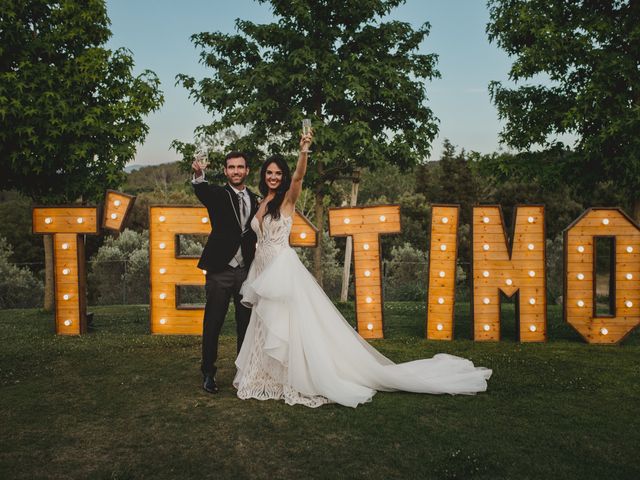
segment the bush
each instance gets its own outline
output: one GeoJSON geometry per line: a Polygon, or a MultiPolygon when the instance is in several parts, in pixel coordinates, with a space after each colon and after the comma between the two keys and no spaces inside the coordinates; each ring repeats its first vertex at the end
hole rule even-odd
{"type": "Polygon", "coordinates": [[[0,309],[11,308],[22,308],[43,306],[44,288],[43,283],[36,278],[31,271],[25,268],[20,268],[8,261],[13,253],[12,247],[4,237],[0,237],[0,309]]]}
{"type": "Polygon", "coordinates": [[[387,287],[385,293],[388,300],[408,300],[417,301],[426,299],[427,281],[427,253],[419,250],[413,247],[408,242],[400,246],[393,247],[391,251],[391,259],[386,264],[386,273],[385,283],[387,287]]]}

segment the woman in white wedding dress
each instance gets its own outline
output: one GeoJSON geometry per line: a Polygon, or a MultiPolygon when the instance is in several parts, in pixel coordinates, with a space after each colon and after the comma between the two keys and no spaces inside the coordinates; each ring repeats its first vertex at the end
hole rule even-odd
{"type": "Polygon", "coordinates": [[[395,364],[372,347],[350,326],[301,262],[288,242],[296,200],[300,194],[307,165],[307,157],[312,138],[311,133],[302,136],[297,166],[292,178],[285,160],[276,156],[267,160],[261,169],[260,188],[264,198],[250,225],[258,237],[256,255],[242,289],[243,303],[253,308],[250,323],[240,352],[236,361],[237,373],[233,382],[240,399],[283,399],[288,405],[298,404],[314,407],[333,402],[352,407],[370,401],[377,391],[405,391],[436,394],[472,394],[486,390],[491,370],[474,366],[472,361],[446,354],[437,354],[433,358],[395,364]]]}

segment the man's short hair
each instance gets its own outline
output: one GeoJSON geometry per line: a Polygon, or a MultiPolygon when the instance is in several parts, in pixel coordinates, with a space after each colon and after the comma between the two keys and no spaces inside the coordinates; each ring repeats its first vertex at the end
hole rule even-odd
{"type": "Polygon", "coordinates": [[[225,169],[227,166],[227,160],[231,159],[232,158],[243,158],[245,162],[245,167],[248,167],[248,161],[247,156],[243,152],[235,151],[230,151],[225,157],[225,169]]]}

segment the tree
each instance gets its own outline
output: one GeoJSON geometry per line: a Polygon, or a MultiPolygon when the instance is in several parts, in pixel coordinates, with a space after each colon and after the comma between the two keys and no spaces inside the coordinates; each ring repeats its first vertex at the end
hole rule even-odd
{"type": "MultiPolygon", "coordinates": [[[[15,189],[39,203],[56,203],[94,200],[103,197],[105,188],[118,186],[124,180],[123,167],[133,158],[137,144],[145,138],[148,128],[144,121],[145,116],[159,107],[163,101],[158,79],[153,72],[146,71],[135,77],[132,72],[133,58],[125,48],[113,51],[103,48],[111,34],[104,0],[29,0],[5,0],[0,7],[0,160],[2,164],[1,189],[15,189]]],[[[49,267],[51,258],[50,237],[45,236],[45,255],[49,267]]],[[[44,302],[53,300],[50,294],[44,302]]]]}
{"type": "Polygon", "coordinates": [[[515,58],[509,74],[512,81],[531,80],[540,75],[549,77],[548,83],[510,88],[493,81],[490,86],[493,100],[506,124],[501,136],[504,142],[517,149],[527,149],[535,145],[552,146],[556,135],[573,134],[577,136],[575,147],[577,155],[570,157],[567,180],[579,186],[583,192],[589,192],[603,181],[610,181],[613,188],[626,194],[636,220],[640,220],[640,96],[640,2],[636,0],[489,0],[491,20],[487,27],[488,37],[515,58]]]}
{"type": "MultiPolygon", "coordinates": [[[[424,81],[440,75],[435,68],[436,55],[418,53],[418,48],[430,30],[427,22],[415,31],[408,22],[384,21],[384,17],[404,0],[270,0],[276,22],[259,25],[242,19],[235,22],[239,34],[203,33],[192,35],[192,41],[201,49],[200,62],[214,70],[212,77],[197,81],[188,75],[178,75],[178,81],[215,117],[211,124],[198,127],[197,135],[213,138],[228,129],[235,128],[239,135],[228,147],[239,148],[257,159],[273,153],[289,154],[297,150],[301,121],[305,117],[311,118],[316,133],[306,182],[315,192],[315,225],[323,229],[325,212],[324,199],[332,182],[363,167],[373,168],[390,162],[404,169],[413,166],[425,157],[437,132],[436,118],[426,104],[424,81]]],[[[321,269],[322,252],[320,247],[315,251],[314,268],[317,280],[322,283],[321,269]]],[[[177,148],[188,158],[194,147],[176,143],[177,148]]]]}

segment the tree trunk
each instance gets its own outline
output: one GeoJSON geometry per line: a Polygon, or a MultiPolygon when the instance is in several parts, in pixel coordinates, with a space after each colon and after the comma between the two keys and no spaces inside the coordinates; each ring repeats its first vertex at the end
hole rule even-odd
{"type": "MultiPolygon", "coordinates": [[[[352,236],[347,236],[346,242],[344,263],[343,268],[342,287],[340,301],[342,302],[346,302],[348,298],[348,294],[351,262],[353,242],[352,236]]],[[[355,207],[357,203],[359,180],[359,172],[355,171],[353,176],[350,203],[350,207],[355,207]]]]}
{"type": "Polygon", "coordinates": [[[44,302],[43,309],[48,312],[54,311],[54,272],[53,249],[53,235],[44,235],[43,238],[45,258],[45,275],[44,298],[44,302]]]}
{"type": "Polygon", "coordinates": [[[632,211],[633,218],[636,223],[640,224],[640,197],[636,197],[633,201],[633,213],[632,211]]]}
{"type": "Polygon", "coordinates": [[[322,243],[324,228],[324,194],[320,189],[315,192],[315,223],[318,230],[318,244],[314,254],[314,275],[320,287],[323,287],[323,273],[322,268],[323,248],[322,243]]]}

